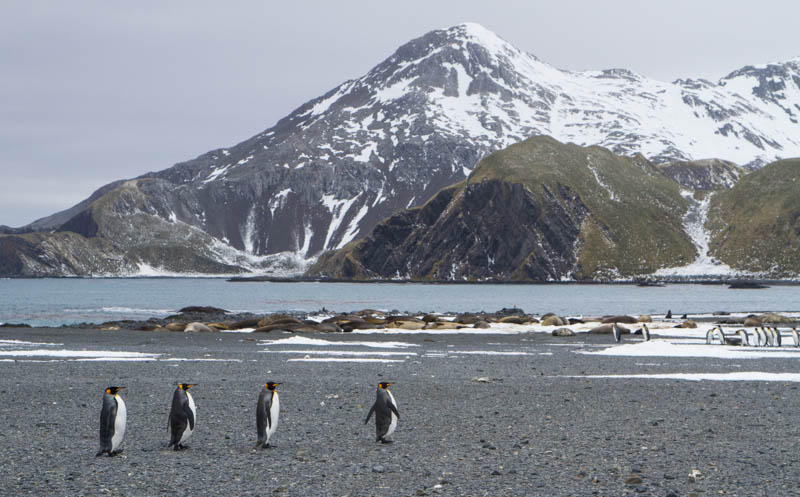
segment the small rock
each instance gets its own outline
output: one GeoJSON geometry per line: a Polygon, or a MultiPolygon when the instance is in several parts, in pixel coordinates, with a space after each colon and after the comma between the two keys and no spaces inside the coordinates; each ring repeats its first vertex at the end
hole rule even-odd
{"type": "Polygon", "coordinates": [[[372,467],[372,472],[377,473],[384,473],[384,467],[381,465],[376,465],[372,467]]]}
{"type": "Polygon", "coordinates": [[[643,482],[642,478],[639,476],[635,475],[631,475],[625,480],[625,484],[630,486],[639,485],[643,482]]]}

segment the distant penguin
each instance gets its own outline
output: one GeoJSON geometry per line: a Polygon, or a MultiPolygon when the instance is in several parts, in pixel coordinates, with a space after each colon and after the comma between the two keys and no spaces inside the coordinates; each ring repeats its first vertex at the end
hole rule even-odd
{"type": "Polygon", "coordinates": [[[761,329],[764,334],[765,334],[766,338],[766,345],[770,347],[775,346],[775,339],[774,334],[773,334],[771,329],[762,326],[761,329]]]}
{"type": "Polygon", "coordinates": [[[684,313],[681,317],[681,319],[687,319],[688,315],[687,317],[687,314],[684,313]]]}
{"type": "Polygon", "coordinates": [[[126,422],[127,416],[125,403],[118,392],[125,387],[112,386],[105,389],[100,418],[100,428],[99,432],[100,446],[96,456],[100,456],[105,453],[110,456],[114,456],[122,452],[121,448],[126,428],[126,422]]]}
{"type": "Polygon", "coordinates": [[[770,329],[772,329],[774,336],[774,340],[775,346],[780,347],[782,346],[782,337],[780,331],[777,327],[774,327],[770,329]]]}
{"type": "Polygon", "coordinates": [[[649,341],[650,339],[650,334],[649,329],[645,323],[643,323],[642,329],[642,333],[644,341],[649,341]]]}
{"type": "Polygon", "coordinates": [[[392,383],[390,382],[380,382],[376,392],[376,399],[365,420],[366,425],[374,411],[376,422],[376,442],[387,443],[391,443],[387,438],[395,431],[399,417],[399,414],[395,400],[388,388],[392,383]]]}
{"type": "Polygon", "coordinates": [[[764,329],[756,328],[754,329],[758,337],[757,344],[757,346],[762,347],[768,345],[768,340],[765,333],[763,330],[764,329]]]}
{"type": "Polygon", "coordinates": [[[668,310],[667,314],[665,315],[665,319],[672,319],[672,314],[671,310],[668,310]]]}
{"type": "Polygon", "coordinates": [[[197,384],[192,384],[180,383],[174,392],[169,419],[169,425],[171,432],[171,438],[169,446],[174,448],[174,450],[182,450],[187,447],[182,444],[191,437],[196,425],[196,407],[193,399],[188,390],[197,384]]]}
{"type": "Polygon", "coordinates": [[[792,330],[792,334],[793,342],[795,347],[800,347],[800,337],[795,327],[793,327],[792,330]]]}
{"type": "Polygon", "coordinates": [[[621,331],[615,322],[612,325],[612,332],[615,342],[620,342],[621,336],[621,331]]]}
{"type": "Polygon", "coordinates": [[[277,429],[280,409],[279,396],[275,388],[281,383],[267,382],[265,385],[258,398],[256,416],[256,420],[258,440],[255,446],[265,448],[269,446],[269,441],[271,437],[277,429]]]}
{"type": "Polygon", "coordinates": [[[740,329],[736,331],[736,333],[740,338],[740,344],[743,346],[748,346],[750,345],[748,335],[745,329],[740,329]]]}

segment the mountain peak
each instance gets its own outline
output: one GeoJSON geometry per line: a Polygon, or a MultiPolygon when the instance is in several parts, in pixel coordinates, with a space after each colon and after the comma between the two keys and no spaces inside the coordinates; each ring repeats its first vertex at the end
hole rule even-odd
{"type": "Polygon", "coordinates": [[[496,47],[502,50],[509,48],[516,50],[513,46],[492,31],[480,24],[472,22],[465,22],[445,30],[449,33],[456,34],[464,38],[478,43],[488,48],[496,47]]]}

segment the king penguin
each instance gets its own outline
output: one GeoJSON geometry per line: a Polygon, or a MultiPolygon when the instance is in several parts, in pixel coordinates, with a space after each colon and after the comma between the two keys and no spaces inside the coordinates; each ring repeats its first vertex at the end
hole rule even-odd
{"type": "Polygon", "coordinates": [[[169,446],[174,448],[175,451],[187,448],[182,444],[190,438],[195,428],[196,422],[196,406],[192,397],[188,390],[197,384],[180,383],[174,392],[169,419],[169,425],[171,432],[171,438],[169,446]]]}
{"type": "Polygon", "coordinates": [[[615,342],[619,343],[621,339],[621,331],[615,322],[612,325],[612,332],[615,342]]]}
{"type": "Polygon", "coordinates": [[[376,442],[387,443],[392,442],[385,439],[396,430],[399,414],[395,400],[388,388],[392,383],[390,382],[380,382],[377,389],[375,402],[369,411],[364,423],[367,424],[374,411],[376,422],[376,442]]]}
{"type": "Polygon", "coordinates": [[[122,452],[121,448],[126,428],[126,420],[127,416],[125,403],[118,392],[125,387],[112,386],[105,389],[103,400],[103,405],[101,410],[99,435],[100,441],[100,449],[95,456],[100,456],[106,452],[109,456],[114,456],[122,452]]]}
{"type": "Polygon", "coordinates": [[[256,420],[258,440],[255,447],[268,448],[270,439],[277,429],[278,424],[280,405],[279,396],[275,388],[281,383],[271,382],[267,382],[259,395],[257,405],[256,420]]]}

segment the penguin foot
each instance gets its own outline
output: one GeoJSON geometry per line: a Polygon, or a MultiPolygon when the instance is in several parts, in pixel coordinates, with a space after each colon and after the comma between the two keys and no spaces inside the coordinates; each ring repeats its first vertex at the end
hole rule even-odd
{"type": "Polygon", "coordinates": [[[102,449],[96,453],[95,457],[99,457],[103,455],[106,451],[102,449]]]}
{"type": "Polygon", "coordinates": [[[116,456],[122,454],[122,453],[124,449],[119,449],[117,450],[109,453],[109,454],[111,457],[116,456]]]}
{"type": "Polygon", "coordinates": [[[382,438],[378,440],[383,444],[391,444],[394,442],[391,440],[387,440],[382,438]]]}

